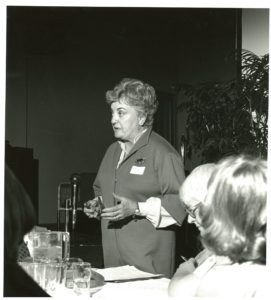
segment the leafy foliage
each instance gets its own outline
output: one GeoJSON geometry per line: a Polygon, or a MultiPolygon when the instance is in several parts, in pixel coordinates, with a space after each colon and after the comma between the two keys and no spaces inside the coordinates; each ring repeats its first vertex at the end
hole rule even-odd
{"type": "Polygon", "coordinates": [[[200,150],[203,158],[203,162],[214,161],[227,154],[240,153],[248,153],[266,157],[267,153],[268,129],[268,86],[269,54],[260,57],[249,51],[242,51],[241,58],[242,64],[241,78],[225,82],[204,82],[195,86],[189,85],[179,85],[179,91],[185,94],[188,100],[180,105],[180,108],[186,109],[188,115],[186,124],[187,136],[187,154],[191,156],[192,149],[200,150]]]}

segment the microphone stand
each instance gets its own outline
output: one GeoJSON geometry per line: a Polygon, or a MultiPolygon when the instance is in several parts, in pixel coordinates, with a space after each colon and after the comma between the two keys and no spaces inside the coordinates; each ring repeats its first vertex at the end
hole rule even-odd
{"type": "Polygon", "coordinates": [[[71,238],[71,245],[73,242],[74,246],[76,244],[75,235],[75,230],[77,218],[77,210],[79,191],[80,179],[80,175],[76,173],[73,173],[70,179],[71,185],[71,196],[72,214],[72,219],[71,238]]]}

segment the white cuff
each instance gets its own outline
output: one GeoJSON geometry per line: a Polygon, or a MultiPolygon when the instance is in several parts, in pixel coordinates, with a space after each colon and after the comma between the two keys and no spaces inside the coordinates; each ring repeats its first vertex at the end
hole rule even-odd
{"type": "Polygon", "coordinates": [[[160,222],[161,201],[159,198],[150,197],[152,198],[147,199],[146,202],[138,202],[139,209],[140,211],[140,215],[144,216],[152,223],[154,227],[158,227],[158,226],[160,222]]]}
{"type": "Polygon", "coordinates": [[[151,197],[146,200],[146,202],[138,202],[139,209],[140,211],[140,215],[144,216],[152,223],[155,228],[160,228],[169,226],[176,223],[176,222],[171,216],[161,205],[161,198],[151,197]]]}

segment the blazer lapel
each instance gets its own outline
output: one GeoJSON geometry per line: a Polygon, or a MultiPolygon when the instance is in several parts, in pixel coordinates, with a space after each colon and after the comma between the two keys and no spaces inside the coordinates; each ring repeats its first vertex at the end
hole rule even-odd
{"type": "Polygon", "coordinates": [[[146,145],[148,144],[150,134],[152,130],[151,126],[147,131],[143,133],[143,134],[139,139],[134,145],[130,152],[124,160],[124,161],[131,156],[141,148],[146,145]]]}
{"type": "MultiPolygon", "coordinates": [[[[148,144],[150,133],[151,135],[152,127],[148,128],[146,132],[143,133],[143,134],[134,145],[130,152],[121,163],[119,166],[119,167],[131,156],[139,150],[139,149],[148,144]]],[[[116,169],[117,165],[117,164],[119,160],[121,152],[121,148],[119,144],[117,142],[118,146],[115,152],[114,159],[114,165],[116,169]]]]}
{"type": "Polygon", "coordinates": [[[114,152],[113,161],[113,165],[116,170],[118,162],[119,161],[121,152],[121,148],[118,142],[116,142],[116,148],[114,152]]]}

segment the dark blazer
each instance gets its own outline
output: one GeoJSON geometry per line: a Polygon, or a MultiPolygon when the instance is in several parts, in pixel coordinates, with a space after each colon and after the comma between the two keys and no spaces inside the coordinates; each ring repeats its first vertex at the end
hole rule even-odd
{"type": "MultiPolygon", "coordinates": [[[[102,195],[105,207],[109,207],[116,204],[112,195],[113,191],[117,194],[139,202],[144,202],[151,197],[159,197],[163,206],[179,225],[181,225],[186,215],[186,214],[180,203],[178,194],[180,186],[185,178],[183,164],[180,156],[176,150],[161,136],[154,132],[150,128],[141,136],[134,146],[129,154],[116,170],[121,151],[120,146],[118,142],[113,143],[108,149],[102,161],[93,187],[96,196],[102,195]],[[133,172],[136,168],[140,172],[133,172]]],[[[129,217],[125,219],[117,222],[110,222],[107,220],[102,220],[102,236],[104,259],[105,267],[119,266],[128,264],[133,265],[142,270],[153,273],[161,273],[170,278],[174,272],[175,258],[175,232],[173,226],[166,228],[155,228],[150,221],[142,217],[129,217]]]]}

